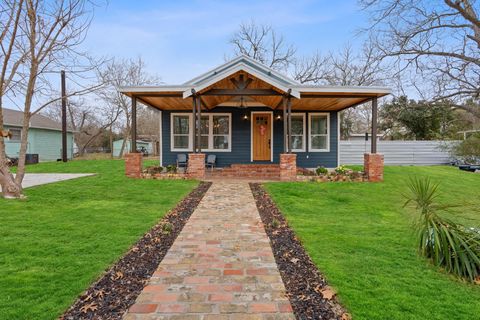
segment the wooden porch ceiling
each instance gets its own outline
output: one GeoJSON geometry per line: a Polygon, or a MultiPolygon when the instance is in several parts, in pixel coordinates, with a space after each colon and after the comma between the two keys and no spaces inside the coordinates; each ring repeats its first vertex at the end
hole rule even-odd
{"type": "MultiPolygon", "coordinates": [[[[238,96],[248,96],[249,100],[247,107],[260,106],[264,106],[274,109],[282,109],[282,97],[286,94],[283,91],[262,80],[255,77],[243,71],[239,71],[234,74],[215,83],[196,93],[201,97],[203,110],[210,110],[221,104],[225,105],[238,106],[238,96]],[[248,81],[247,88],[241,90],[238,89],[238,79],[243,76],[248,81]],[[257,106],[255,102],[259,102],[257,106]]],[[[301,93],[300,99],[292,98],[292,110],[333,111],[337,111],[369,101],[374,97],[380,97],[388,94],[381,91],[371,90],[350,90],[341,91],[342,87],[333,87],[330,92],[327,87],[304,87],[300,86],[296,89],[301,93]]],[[[166,90],[156,91],[152,90],[144,91],[138,90],[132,91],[124,90],[123,93],[129,96],[135,96],[140,102],[152,107],[162,110],[192,110],[192,97],[183,98],[183,92],[188,89],[182,87],[180,88],[174,88],[170,91],[166,90]]]]}

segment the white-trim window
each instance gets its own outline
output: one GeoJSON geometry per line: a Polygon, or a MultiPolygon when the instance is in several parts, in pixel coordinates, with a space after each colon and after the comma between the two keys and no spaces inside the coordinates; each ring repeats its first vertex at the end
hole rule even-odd
{"type": "Polygon", "coordinates": [[[210,132],[210,119],[209,115],[206,115],[202,113],[201,116],[200,133],[201,131],[200,146],[202,150],[204,150],[209,148],[210,132]]]}
{"type": "Polygon", "coordinates": [[[211,132],[211,136],[212,136],[210,145],[208,149],[216,151],[231,151],[231,114],[210,114],[210,123],[212,128],[211,132]]]}
{"type": "Polygon", "coordinates": [[[329,152],[330,142],[330,113],[309,113],[309,151],[314,152],[329,152]]]}
{"type": "Polygon", "coordinates": [[[10,142],[21,142],[22,130],[18,128],[12,128],[8,130],[10,131],[11,137],[9,139],[10,142]]]}
{"type": "Polygon", "coordinates": [[[171,151],[192,151],[192,115],[187,113],[171,113],[171,151]]]}
{"type": "Polygon", "coordinates": [[[305,138],[306,134],[305,123],[305,113],[292,113],[291,120],[291,145],[292,151],[297,152],[305,152],[306,148],[306,143],[305,138]]]}
{"type": "MultiPolygon", "coordinates": [[[[201,150],[209,152],[230,152],[231,150],[232,125],[230,113],[202,113],[201,116],[200,126],[201,138],[201,150]]],[[[171,151],[192,151],[194,134],[193,129],[193,117],[191,113],[171,113],[171,151]]]]}

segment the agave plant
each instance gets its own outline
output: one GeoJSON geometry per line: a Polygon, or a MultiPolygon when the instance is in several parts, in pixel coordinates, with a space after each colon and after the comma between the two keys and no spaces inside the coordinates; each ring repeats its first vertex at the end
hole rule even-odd
{"type": "Polygon", "coordinates": [[[416,229],[418,233],[418,242],[417,242],[419,253],[426,258],[431,259],[434,264],[445,269],[446,271],[473,282],[479,279],[480,273],[480,233],[478,229],[468,228],[454,222],[439,215],[438,212],[446,209],[451,206],[444,206],[437,204],[438,191],[439,183],[434,183],[428,178],[415,178],[410,179],[408,185],[409,193],[405,195],[406,199],[405,206],[413,203],[420,214],[416,224],[416,229]]]}

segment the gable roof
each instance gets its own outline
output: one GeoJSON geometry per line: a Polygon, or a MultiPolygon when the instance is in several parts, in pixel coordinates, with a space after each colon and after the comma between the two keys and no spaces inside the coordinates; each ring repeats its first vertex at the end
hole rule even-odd
{"type": "MultiPolygon", "coordinates": [[[[61,131],[62,127],[61,123],[53,120],[43,115],[39,114],[35,114],[31,116],[30,123],[30,128],[45,129],[50,130],[61,131]]],[[[21,111],[11,109],[3,108],[4,125],[6,126],[23,127],[23,121],[24,113],[21,111]]],[[[68,133],[73,131],[67,128],[68,133]]]]}
{"type": "MultiPolygon", "coordinates": [[[[188,81],[184,84],[198,92],[199,92],[215,83],[236,73],[242,71],[246,72],[271,85],[279,89],[284,92],[286,92],[293,87],[299,85],[299,83],[288,77],[276,71],[245,55],[241,55],[207,72],[188,81]]],[[[296,89],[292,89],[291,95],[299,99],[300,94],[296,89]]],[[[188,97],[192,94],[191,89],[183,92],[183,99],[188,97]]]]}

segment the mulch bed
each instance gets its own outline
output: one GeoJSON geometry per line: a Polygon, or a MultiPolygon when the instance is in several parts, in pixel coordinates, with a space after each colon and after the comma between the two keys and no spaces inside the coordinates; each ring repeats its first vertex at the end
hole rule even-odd
{"type": "Polygon", "coordinates": [[[266,232],[270,239],[276,262],[287,291],[288,296],[296,317],[301,320],[312,319],[336,319],[347,320],[352,318],[337,301],[333,289],[329,287],[325,279],[321,274],[288,224],[285,218],[270,197],[258,183],[251,183],[250,187],[255,198],[256,204],[265,228],[266,232]]]}
{"type": "Polygon", "coordinates": [[[134,302],[162,260],[195,209],[212,183],[201,182],[199,186],[195,189],[172,210],[156,225],[149,231],[114,265],[106,271],[102,277],[88,288],[59,319],[65,320],[100,319],[104,320],[121,319],[124,314],[134,302]]]}

